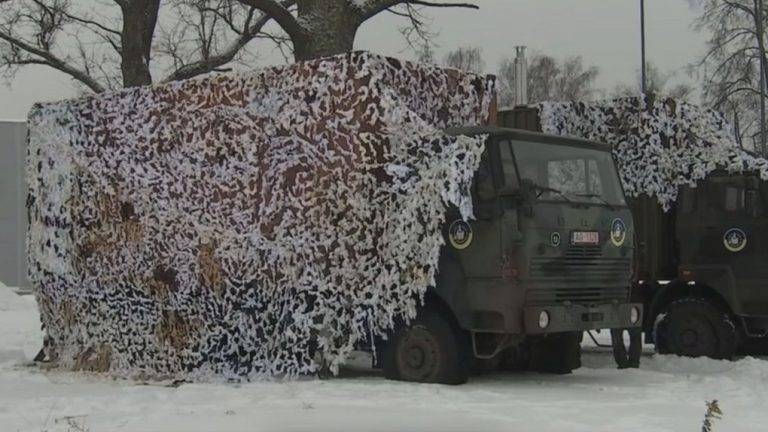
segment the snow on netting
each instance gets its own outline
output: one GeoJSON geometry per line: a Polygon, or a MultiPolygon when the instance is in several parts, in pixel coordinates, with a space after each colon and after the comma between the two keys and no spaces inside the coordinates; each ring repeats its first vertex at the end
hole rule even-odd
{"type": "Polygon", "coordinates": [[[735,141],[731,126],[719,112],[669,98],[654,100],[638,97],[596,102],[550,102],[539,104],[540,122],[544,133],[573,136],[611,144],[620,166],[620,173],[625,190],[629,196],[635,197],[643,194],[656,197],[666,211],[676,200],[679,187],[685,185],[693,186],[711,172],[719,168],[732,172],[755,171],[764,179],[768,180],[768,160],[754,156],[740,148],[735,141]]]}
{"type": "Polygon", "coordinates": [[[434,282],[447,206],[457,206],[467,219],[472,213],[469,186],[482,149],[482,138],[450,137],[440,132],[444,127],[488,123],[494,96],[494,79],[361,53],[260,70],[246,75],[212,77],[37,106],[31,113],[28,166],[30,221],[28,236],[29,269],[46,333],[48,354],[64,368],[108,371],[116,375],[183,378],[285,376],[317,372],[324,365],[335,371],[355,345],[390,328],[397,317],[412,317],[428,286],[434,282]]]}

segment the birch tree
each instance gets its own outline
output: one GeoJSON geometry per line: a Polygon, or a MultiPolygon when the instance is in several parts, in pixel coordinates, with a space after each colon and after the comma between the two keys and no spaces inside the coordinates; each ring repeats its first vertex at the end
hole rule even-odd
{"type": "MultiPolygon", "coordinates": [[[[708,49],[706,54],[696,62],[694,66],[702,80],[704,102],[716,109],[723,111],[731,118],[736,126],[739,140],[753,141],[760,146],[760,113],[764,91],[761,87],[760,63],[767,63],[764,31],[766,17],[763,0],[695,0],[694,5],[698,8],[699,14],[695,24],[696,29],[710,33],[707,43],[708,49]]],[[[768,68],[764,68],[764,78],[768,78],[768,68]]]]}

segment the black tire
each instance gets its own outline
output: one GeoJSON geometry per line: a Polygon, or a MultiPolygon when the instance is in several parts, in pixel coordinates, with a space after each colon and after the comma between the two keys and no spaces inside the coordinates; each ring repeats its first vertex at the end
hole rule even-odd
{"type": "Polygon", "coordinates": [[[467,382],[470,365],[467,340],[467,336],[461,331],[455,328],[438,312],[426,308],[409,326],[399,326],[384,347],[382,358],[383,375],[388,379],[415,382],[457,385],[467,382]]]}
{"type": "Polygon", "coordinates": [[[654,328],[654,337],[658,353],[664,354],[668,353],[688,357],[709,357],[715,359],[731,359],[737,348],[739,338],[735,323],[729,314],[711,301],[705,298],[687,297],[672,302],[661,317],[657,318],[654,328]]]}
{"type": "Polygon", "coordinates": [[[638,328],[636,329],[611,329],[612,348],[615,361],[619,369],[638,368],[640,364],[640,360],[642,353],[642,330],[638,328]],[[629,347],[626,346],[623,336],[626,331],[629,335],[629,347]]]}

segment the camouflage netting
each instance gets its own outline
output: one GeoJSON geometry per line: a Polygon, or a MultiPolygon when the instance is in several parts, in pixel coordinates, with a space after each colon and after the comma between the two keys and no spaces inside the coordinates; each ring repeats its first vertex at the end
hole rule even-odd
{"type": "Polygon", "coordinates": [[[679,187],[683,185],[693,186],[711,172],[719,168],[732,172],[755,171],[764,179],[768,180],[768,161],[754,156],[740,148],[734,140],[734,134],[729,124],[720,113],[688,103],[667,98],[650,101],[645,98],[624,98],[615,100],[597,102],[545,103],[539,105],[540,121],[544,133],[573,136],[611,144],[621,166],[620,173],[628,196],[653,195],[666,210],[676,201],[679,187]]]}
{"type": "Polygon", "coordinates": [[[493,79],[361,53],[354,53],[236,76],[223,76],[135,89],[35,107],[31,113],[28,167],[30,219],[28,238],[29,267],[48,341],[47,354],[64,368],[108,371],[116,375],[195,379],[295,375],[315,372],[324,364],[334,371],[356,344],[391,327],[398,316],[412,317],[427,287],[434,282],[446,205],[457,205],[467,219],[472,214],[469,186],[483,145],[480,138],[451,138],[440,131],[447,126],[488,123],[493,101],[493,79]]]}

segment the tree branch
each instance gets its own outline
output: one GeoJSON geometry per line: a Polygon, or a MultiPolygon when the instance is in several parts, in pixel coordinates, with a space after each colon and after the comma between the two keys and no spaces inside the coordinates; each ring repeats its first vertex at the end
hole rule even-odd
{"type": "Polygon", "coordinates": [[[282,29],[294,40],[304,38],[306,32],[304,28],[294,16],[288,8],[296,2],[288,1],[278,2],[274,0],[237,0],[242,4],[256,8],[276,21],[282,29]]]}
{"type": "Polygon", "coordinates": [[[71,76],[73,78],[85,85],[95,92],[99,93],[105,90],[103,86],[85,72],[75,68],[68,64],[63,60],[55,55],[51,52],[34,46],[20,39],[14,37],[7,33],[0,31],[0,39],[4,40],[13,46],[35,56],[39,57],[39,59],[21,59],[17,64],[44,64],[49,66],[71,76]]]}
{"type": "Polygon", "coordinates": [[[166,82],[192,78],[208,72],[231,62],[244,46],[256,37],[261,30],[268,22],[272,20],[272,17],[265,14],[252,25],[247,32],[243,34],[221,53],[205,58],[205,57],[198,61],[183,65],[178,68],[162,80],[166,82]]]}
{"type": "Polygon", "coordinates": [[[479,6],[471,3],[457,3],[451,2],[447,3],[417,0],[380,0],[376,1],[370,1],[360,8],[360,21],[363,22],[384,11],[397,5],[406,4],[416,6],[451,8],[460,8],[479,9],[479,6]]]}

